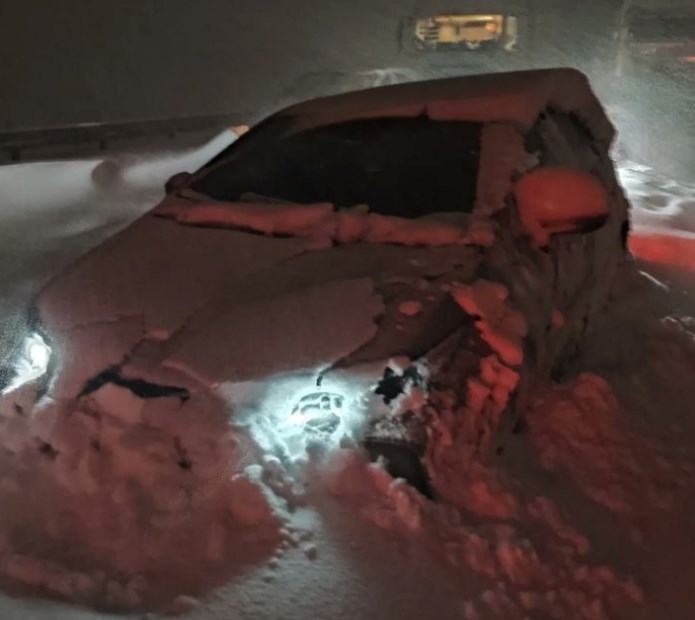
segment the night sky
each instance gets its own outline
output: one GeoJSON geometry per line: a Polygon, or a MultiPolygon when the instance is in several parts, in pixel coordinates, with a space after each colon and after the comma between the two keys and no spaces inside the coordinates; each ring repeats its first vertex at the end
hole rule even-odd
{"type": "MultiPolygon", "coordinates": [[[[397,54],[396,33],[398,19],[413,12],[418,0],[157,0],[0,0],[0,128],[246,111],[269,112],[275,107],[278,93],[305,72],[342,68],[363,68],[397,66],[407,61],[397,54]]],[[[546,46],[535,62],[542,65],[563,64],[576,57],[577,49],[590,49],[597,23],[606,24],[618,1],[608,0],[578,3],[568,0],[525,0],[541,21],[534,44],[546,46]]]]}

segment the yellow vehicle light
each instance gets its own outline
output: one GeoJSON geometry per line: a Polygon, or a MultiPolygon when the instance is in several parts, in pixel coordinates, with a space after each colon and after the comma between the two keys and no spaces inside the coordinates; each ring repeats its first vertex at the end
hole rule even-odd
{"type": "Polygon", "coordinates": [[[436,23],[440,23],[463,24],[471,21],[490,22],[497,20],[502,19],[502,15],[476,14],[441,14],[432,17],[419,20],[417,21],[433,21],[436,23]]]}

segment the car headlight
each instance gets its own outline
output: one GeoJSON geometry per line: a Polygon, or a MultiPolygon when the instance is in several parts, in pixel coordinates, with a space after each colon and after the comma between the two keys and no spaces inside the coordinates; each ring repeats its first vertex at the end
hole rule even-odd
{"type": "Polygon", "coordinates": [[[34,333],[27,337],[24,344],[24,357],[32,371],[42,374],[46,372],[50,358],[51,353],[51,349],[40,334],[34,333]]]}
{"type": "Polygon", "coordinates": [[[2,390],[2,394],[8,393],[20,387],[45,375],[48,370],[51,359],[51,348],[42,335],[37,332],[31,332],[24,339],[20,347],[19,354],[13,363],[12,371],[13,375],[7,386],[2,390]]]}

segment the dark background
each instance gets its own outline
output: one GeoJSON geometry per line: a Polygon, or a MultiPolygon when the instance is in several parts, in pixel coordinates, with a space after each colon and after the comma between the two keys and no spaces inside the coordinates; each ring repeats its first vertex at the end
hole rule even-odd
{"type": "MultiPolygon", "coordinates": [[[[411,60],[398,53],[396,38],[398,21],[424,3],[413,0],[0,0],[0,130],[75,123],[223,113],[242,111],[261,115],[282,104],[280,93],[302,74],[314,71],[406,66],[411,60]]],[[[573,64],[596,74],[597,85],[613,58],[606,50],[622,0],[522,0],[532,16],[532,40],[524,50],[523,66],[551,66],[573,64]]],[[[457,9],[467,5],[457,0],[433,5],[457,9]]],[[[485,11],[486,0],[464,1],[485,11]]],[[[484,71],[485,67],[461,66],[461,72],[484,71]]]]}

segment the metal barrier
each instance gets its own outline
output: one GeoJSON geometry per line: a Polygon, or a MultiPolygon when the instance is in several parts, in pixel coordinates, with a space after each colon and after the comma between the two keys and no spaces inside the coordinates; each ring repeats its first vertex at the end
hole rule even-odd
{"type": "Polygon", "coordinates": [[[101,123],[89,123],[63,126],[28,128],[0,131],[0,165],[23,162],[94,157],[107,153],[130,152],[158,148],[184,148],[200,144],[224,129],[247,122],[249,117],[242,114],[226,114],[201,116],[101,123]]]}

